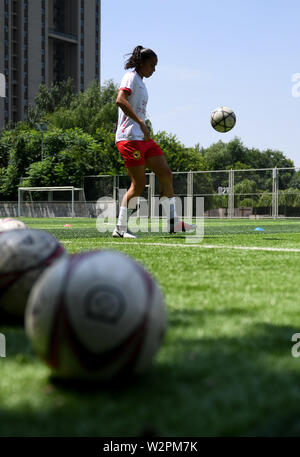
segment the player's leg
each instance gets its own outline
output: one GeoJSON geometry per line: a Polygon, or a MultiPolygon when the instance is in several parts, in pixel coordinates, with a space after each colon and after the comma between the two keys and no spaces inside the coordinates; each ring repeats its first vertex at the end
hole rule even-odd
{"type": "Polygon", "coordinates": [[[149,169],[155,173],[159,180],[160,185],[161,197],[161,202],[164,210],[169,220],[169,229],[170,233],[192,231],[196,229],[196,225],[187,224],[180,220],[176,213],[175,200],[173,185],[173,176],[171,171],[168,165],[164,155],[153,155],[153,157],[150,153],[146,159],[146,165],[149,169]]]}
{"type": "Polygon", "coordinates": [[[146,161],[146,165],[151,171],[155,173],[159,180],[160,190],[161,196],[166,196],[164,197],[170,198],[174,197],[174,194],[172,178],[172,173],[168,165],[164,155],[155,156],[147,157],[146,161]]]}
{"type": "Polygon", "coordinates": [[[146,179],[145,174],[145,160],[143,146],[143,141],[122,141],[117,143],[117,147],[124,160],[125,166],[126,169],[131,181],[131,185],[123,197],[121,204],[117,226],[112,235],[116,237],[132,238],[136,238],[138,237],[130,232],[127,227],[129,217],[136,205],[136,198],[142,193],[145,186],[146,179]]]}
{"type": "Polygon", "coordinates": [[[138,166],[126,167],[126,169],[131,181],[131,185],[123,197],[120,208],[119,216],[117,226],[114,231],[113,234],[114,237],[137,238],[137,236],[130,232],[127,226],[130,215],[133,212],[136,205],[136,197],[140,196],[144,189],[146,183],[145,170],[145,165],[140,165],[138,166]]]}

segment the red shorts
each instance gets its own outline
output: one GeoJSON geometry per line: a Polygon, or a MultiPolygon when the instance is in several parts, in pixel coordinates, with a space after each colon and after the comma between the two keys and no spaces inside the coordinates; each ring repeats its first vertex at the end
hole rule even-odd
{"type": "Polygon", "coordinates": [[[142,141],[138,140],[134,141],[119,141],[116,145],[125,162],[125,167],[129,167],[136,166],[145,165],[146,159],[151,157],[158,156],[163,156],[164,154],[159,145],[155,143],[154,139],[151,139],[147,141],[142,141]]]}

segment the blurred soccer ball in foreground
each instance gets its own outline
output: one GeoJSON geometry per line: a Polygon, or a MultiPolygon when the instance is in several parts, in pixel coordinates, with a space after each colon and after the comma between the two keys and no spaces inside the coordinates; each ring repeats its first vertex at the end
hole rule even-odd
{"type": "Polygon", "coordinates": [[[11,230],[20,229],[27,229],[28,227],[25,223],[19,220],[12,218],[1,218],[0,221],[0,233],[3,232],[11,230]]]}
{"type": "Polygon", "coordinates": [[[59,242],[51,235],[45,231],[28,229],[29,230],[14,230],[3,232],[0,237],[0,309],[10,314],[21,316],[23,315],[29,293],[34,283],[40,274],[61,255],[66,255],[66,252],[59,242]]]}
{"type": "Polygon", "coordinates": [[[219,132],[225,133],[229,131],[234,127],[236,122],[236,118],[235,114],[231,109],[227,107],[222,106],[217,108],[211,113],[211,124],[214,129],[219,132]]]}
{"type": "Polygon", "coordinates": [[[152,359],[159,348],[166,328],[166,313],[163,297],[157,284],[143,267],[131,258],[114,251],[97,251],[79,254],[60,260],[43,274],[36,283],[29,297],[25,320],[26,331],[37,353],[51,366],[53,374],[59,377],[92,380],[106,380],[116,376],[120,381],[123,375],[133,372],[144,372],[149,366],[152,359]]]}

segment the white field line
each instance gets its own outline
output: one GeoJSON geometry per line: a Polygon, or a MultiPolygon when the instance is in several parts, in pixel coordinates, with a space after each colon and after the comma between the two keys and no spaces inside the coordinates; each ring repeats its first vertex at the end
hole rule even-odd
{"type": "MultiPolygon", "coordinates": [[[[142,245],[168,247],[194,248],[211,249],[224,249],[249,250],[267,251],[282,252],[300,252],[300,247],[299,249],[295,248],[283,248],[261,247],[244,246],[240,246],[232,245],[234,246],[219,245],[197,244],[193,244],[185,243],[187,244],[179,243],[171,243],[173,244],[167,243],[140,243],[139,241],[138,245],[142,245]]],[[[117,244],[121,245],[126,243],[118,242],[111,242],[112,245],[117,244]]],[[[127,242],[128,245],[133,244],[127,242]]]]}
{"type": "MultiPolygon", "coordinates": [[[[300,248],[287,248],[265,247],[244,246],[230,245],[232,246],[221,245],[197,244],[183,243],[164,243],[152,242],[154,243],[146,242],[124,242],[106,241],[105,244],[109,244],[113,246],[116,245],[146,246],[170,247],[172,248],[176,247],[181,248],[190,248],[213,249],[230,249],[251,251],[259,251],[282,252],[300,252],[300,248]]],[[[74,242],[70,240],[68,241],[63,241],[63,244],[70,243],[74,242]]]]}

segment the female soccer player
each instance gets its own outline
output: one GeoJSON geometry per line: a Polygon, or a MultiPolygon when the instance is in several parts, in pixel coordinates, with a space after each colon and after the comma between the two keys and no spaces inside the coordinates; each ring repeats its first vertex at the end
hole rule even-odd
{"type": "Polygon", "coordinates": [[[148,94],[143,78],[149,78],[154,72],[158,61],[156,53],[148,48],[137,46],[125,64],[125,69],[135,69],[126,73],[123,77],[116,101],[119,108],[118,113],[118,123],[116,135],[116,145],[124,160],[126,169],[131,181],[131,185],[122,199],[117,226],[113,233],[113,237],[130,238],[137,238],[127,227],[129,217],[135,205],[136,197],[140,196],[145,186],[146,180],[145,171],[146,167],[156,174],[159,180],[162,199],[161,203],[169,219],[169,229],[170,233],[195,230],[196,226],[185,223],[177,217],[175,206],[175,200],[172,181],[172,173],[168,166],[163,152],[150,136],[150,132],[145,123],[148,94]]]}

